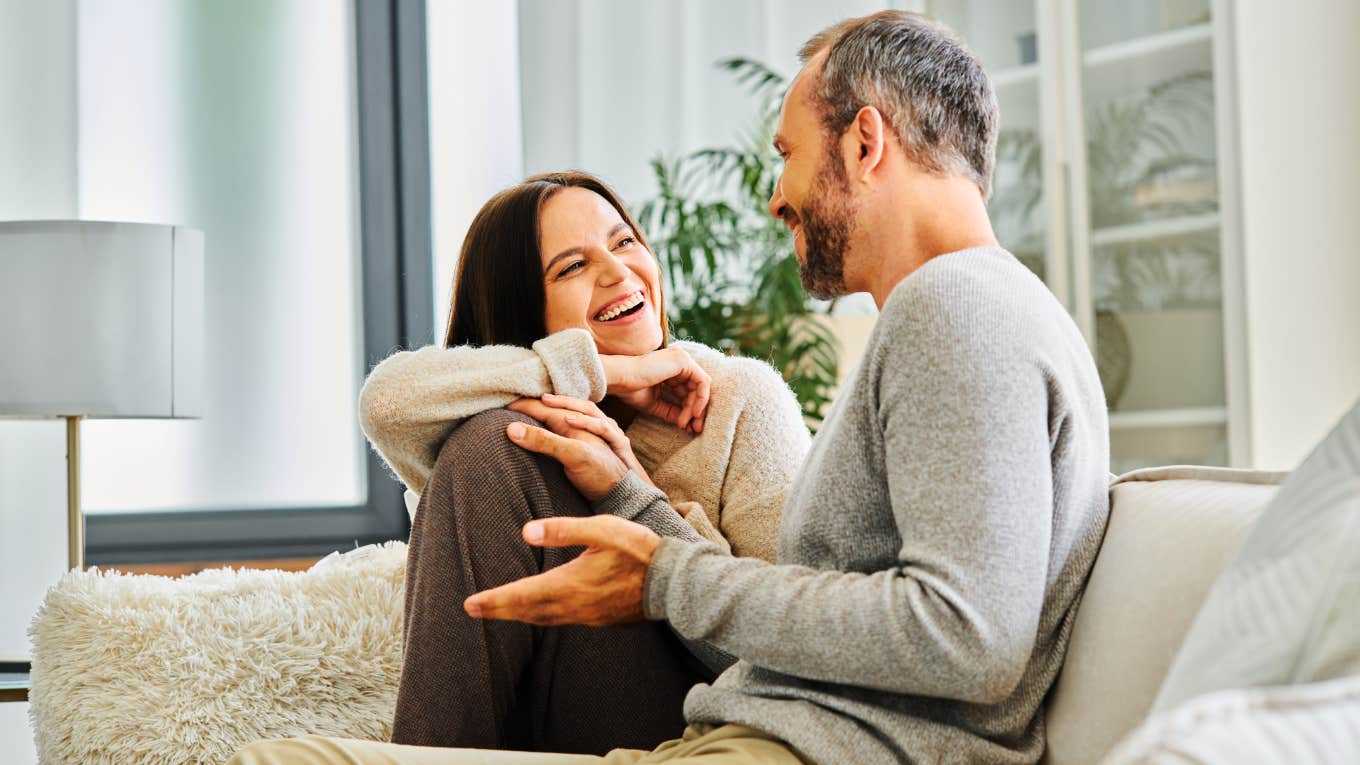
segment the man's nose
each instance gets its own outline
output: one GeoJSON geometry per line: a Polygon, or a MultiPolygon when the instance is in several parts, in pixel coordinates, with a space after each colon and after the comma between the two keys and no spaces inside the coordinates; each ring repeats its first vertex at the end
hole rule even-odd
{"type": "Polygon", "coordinates": [[[773,193],[768,203],[767,208],[768,212],[775,218],[780,219],[784,218],[784,209],[787,204],[782,192],[782,174],[776,183],[773,193]]]}

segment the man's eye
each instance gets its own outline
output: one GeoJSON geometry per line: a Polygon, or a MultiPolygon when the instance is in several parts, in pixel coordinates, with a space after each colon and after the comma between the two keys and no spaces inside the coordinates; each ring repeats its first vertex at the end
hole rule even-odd
{"type": "Polygon", "coordinates": [[[626,236],[619,240],[619,242],[615,245],[615,249],[620,249],[631,246],[637,242],[632,236],[626,236]]]}

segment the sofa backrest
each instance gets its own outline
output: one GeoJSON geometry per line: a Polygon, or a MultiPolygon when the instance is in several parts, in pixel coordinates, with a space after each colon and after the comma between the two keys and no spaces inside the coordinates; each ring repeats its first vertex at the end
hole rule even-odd
{"type": "Polygon", "coordinates": [[[1043,761],[1048,765],[1095,765],[1114,744],[1143,721],[1194,617],[1212,585],[1286,474],[1204,467],[1147,468],[1124,475],[1112,483],[1110,521],[1077,614],[1064,665],[1046,707],[1048,747],[1043,761]]]}

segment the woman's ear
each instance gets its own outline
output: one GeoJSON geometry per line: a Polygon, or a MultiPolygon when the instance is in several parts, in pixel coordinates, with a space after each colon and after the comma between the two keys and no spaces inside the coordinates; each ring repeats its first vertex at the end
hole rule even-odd
{"type": "Polygon", "coordinates": [[[857,169],[854,174],[857,180],[864,180],[876,170],[884,157],[886,137],[885,133],[886,127],[882,114],[874,106],[865,106],[859,110],[854,119],[850,131],[857,150],[856,160],[853,166],[857,169]]]}

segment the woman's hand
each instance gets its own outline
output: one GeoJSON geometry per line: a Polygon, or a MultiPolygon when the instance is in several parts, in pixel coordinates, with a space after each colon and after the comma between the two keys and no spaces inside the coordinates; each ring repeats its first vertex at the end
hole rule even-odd
{"type": "Polygon", "coordinates": [[[607,392],[638,411],[664,420],[680,428],[695,433],[701,433],[709,399],[711,377],[688,353],[677,347],[669,347],[638,356],[618,355],[600,355],[607,382],[607,392]]]}
{"type": "Polygon", "coordinates": [[[638,461],[631,448],[631,443],[616,421],[608,417],[592,402],[571,397],[545,393],[542,399],[519,399],[506,407],[511,410],[525,414],[544,423],[554,433],[565,438],[571,438],[588,443],[594,442],[605,445],[624,465],[626,469],[634,472],[647,483],[654,486],[647,472],[638,461]]]}

